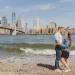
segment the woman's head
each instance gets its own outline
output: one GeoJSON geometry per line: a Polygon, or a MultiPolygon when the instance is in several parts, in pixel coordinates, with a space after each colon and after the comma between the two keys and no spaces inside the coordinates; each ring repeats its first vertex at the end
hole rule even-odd
{"type": "Polygon", "coordinates": [[[66,32],[65,34],[66,40],[67,38],[70,42],[70,49],[72,46],[72,42],[71,33],[70,32],[66,32]]]}
{"type": "Polygon", "coordinates": [[[71,38],[71,33],[70,32],[66,32],[65,35],[66,38],[69,39],[71,38]]]}

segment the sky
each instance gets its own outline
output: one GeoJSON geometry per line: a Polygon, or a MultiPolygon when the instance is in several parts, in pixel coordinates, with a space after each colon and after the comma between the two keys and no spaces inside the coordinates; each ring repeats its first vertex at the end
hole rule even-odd
{"type": "Polygon", "coordinates": [[[33,27],[33,19],[38,18],[40,18],[41,24],[46,26],[47,24],[48,26],[48,23],[53,21],[57,23],[58,25],[66,27],[68,26],[73,27],[75,27],[75,0],[0,0],[0,19],[2,19],[2,16],[6,16],[8,20],[8,22],[11,22],[12,20],[12,12],[15,12],[16,14],[16,20],[20,14],[23,18],[26,24],[27,23],[28,23],[28,27],[31,28],[33,27]]]}

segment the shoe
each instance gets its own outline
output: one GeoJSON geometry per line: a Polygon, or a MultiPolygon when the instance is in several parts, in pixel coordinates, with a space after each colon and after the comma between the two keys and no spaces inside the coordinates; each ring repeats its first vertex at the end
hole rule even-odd
{"type": "Polygon", "coordinates": [[[68,72],[72,70],[68,69],[64,68],[66,69],[62,70],[64,72],[68,72]]]}
{"type": "Polygon", "coordinates": [[[61,72],[63,72],[67,69],[65,68],[61,70],[63,71],[61,72]]]}
{"type": "Polygon", "coordinates": [[[61,72],[59,73],[63,72],[59,69],[55,69],[55,72],[61,72]]]}

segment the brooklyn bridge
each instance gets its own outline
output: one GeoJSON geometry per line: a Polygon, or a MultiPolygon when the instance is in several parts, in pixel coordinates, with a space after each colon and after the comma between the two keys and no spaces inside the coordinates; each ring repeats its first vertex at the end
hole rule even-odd
{"type": "Polygon", "coordinates": [[[12,26],[6,25],[0,25],[0,34],[5,34],[14,35],[21,34],[25,34],[25,30],[23,28],[19,28],[16,26],[17,25],[13,23],[12,26]]]}

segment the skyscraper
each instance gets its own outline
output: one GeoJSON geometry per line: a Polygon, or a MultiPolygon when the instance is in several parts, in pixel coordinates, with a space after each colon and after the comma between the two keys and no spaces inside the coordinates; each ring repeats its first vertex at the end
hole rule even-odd
{"type": "Polygon", "coordinates": [[[19,15],[17,22],[17,24],[18,28],[24,31],[25,31],[25,24],[23,18],[20,16],[19,15]]]}
{"type": "Polygon", "coordinates": [[[58,28],[58,26],[55,22],[51,22],[48,24],[48,28],[58,28]]]}
{"type": "Polygon", "coordinates": [[[37,30],[38,31],[39,30],[41,26],[40,25],[40,18],[37,18],[33,20],[33,28],[37,30]]]}
{"type": "Polygon", "coordinates": [[[29,32],[28,31],[28,23],[26,23],[25,28],[25,33],[29,32]]]}
{"type": "Polygon", "coordinates": [[[2,25],[7,25],[7,20],[6,16],[3,16],[2,19],[2,25]]]}
{"type": "Polygon", "coordinates": [[[12,14],[12,22],[13,24],[16,20],[16,15],[14,11],[12,14]]]}
{"type": "Polygon", "coordinates": [[[0,23],[1,25],[1,21],[0,19],[0,23]]]}

